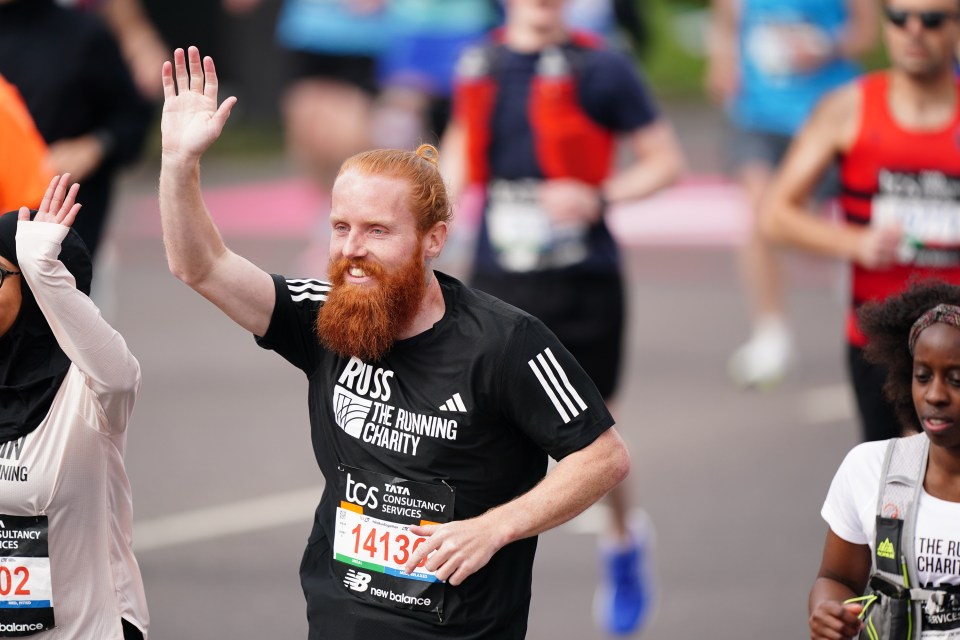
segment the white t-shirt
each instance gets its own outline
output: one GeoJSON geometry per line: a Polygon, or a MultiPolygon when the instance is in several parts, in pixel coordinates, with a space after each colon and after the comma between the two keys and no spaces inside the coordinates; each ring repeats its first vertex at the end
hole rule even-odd
{"type": "Polygon", "coordinates": [[[123,462],[127,424],[140,386],[140,367],[120,335],[103,320],[92,300],[75,288],[75,281],[57,257],[67,228],[53,223],[19,222],[17,240],[19,266],[53,332],[72,363],[46,417],[34,431],[19,440],[0,445],[0,522],[4,516],[46,516],[47,522],[50,585],[56,628],[28,637],[32,638],[66,640],[122,640],[121,617],[133,624],[147,635],[148,613],[140,572],[132,550],[132,509],[131,490],[123,462]]]}
{"type": "MultiPolygon", "coordinates": [[[[888,441],[862,443],[850,451],[840,466],[833,480],[822,509],[821,514],[836,535],[849,542],[873,547],[875,543],[875,524],[881,469],[888,441]]],[[[917,556],[914,560],[919,586],[934,588],[960,584],[960,503],[949,502],[932,497],[923,489],[920,496],[914,544],[917,556]]],[[[928,604],[925,608],[925,617],[922,638],[927,639],[960,639],[960,599],[952,600],[948,597],[947,602],[928,604]]]]}

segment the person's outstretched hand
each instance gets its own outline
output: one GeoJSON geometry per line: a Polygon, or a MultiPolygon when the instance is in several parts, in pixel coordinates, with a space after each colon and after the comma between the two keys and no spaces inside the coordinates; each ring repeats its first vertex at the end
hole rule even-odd
{"type": "Polygon", "coordinates": [[[162,152],[164,156],[196,161],[219,136],[236,101],[235,97],[228,97],[218,106],[218,80],[213,60],[208,56],[201,61],[198,49],[192,45],[185,56],[183,49],[179,48],[174,51],[174,62],[164,62],[162,69],[162,80],[164,100],[161,122],[162,152]]]}
{"type": "MultiPolygon", "coordinates": [[[[79,184],[75,183],[67,189],[70,182],[70,173],[65,173],[52,179],[44,195],[34,221],[61,224],[67,227],[71,227],[82,205],[75,202],[76,196],[79,189],[79,184]]],[[[30,209],[26,207],[20,207],[18,214],[18,221],[30,221],[30,209]]]]}

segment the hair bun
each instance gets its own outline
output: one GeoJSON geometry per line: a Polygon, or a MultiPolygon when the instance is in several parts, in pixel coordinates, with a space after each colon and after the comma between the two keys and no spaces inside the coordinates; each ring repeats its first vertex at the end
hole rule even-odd
{"type": "Polygon", "coordinates": [[[439,160],[439,152],[435,146],[428,144],[421,144],[416,150],[416,155],[421,158],[426,160],[435,166],[438,166],[439,160]]]}

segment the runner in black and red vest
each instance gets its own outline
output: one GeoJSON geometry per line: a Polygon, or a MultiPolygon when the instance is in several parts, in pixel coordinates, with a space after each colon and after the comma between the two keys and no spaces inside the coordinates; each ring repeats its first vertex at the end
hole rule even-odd
{"type": "MultiPolygon", "coordinates": [[[[648,196],[675,181],[684,161],[675,137],[629,58],[604,46],[597,36],[571,32],[564,23],[563,1],[514,0],[506,3],[506,25],[485,45],[467,52],[460,62],[454,96],[454,119],[444,139],[444,159],[454,193],[467,189],[482,193],[483,210],[471,284],[540,318],[580,362],[610,406],[616,392],[623,344],[625,303],[622,271],[617,244],[604,219],[609,205],[648,196]],[[618,141],[629,151],[630,161],[620,169],[615,161],[618,141]]],[[[595,610],[600,624],[613,633],[631,633],[648,623],[653,606],[647,554],[649,533],[645,518],[628,523],[628,500],[621,489],[612,496],[613,515],[608,543],[604,544],[605,580],[598,592],[595,610]]]]}
{"type": "Polygon", "coordinates": [[[882,390],[886,372],[862,357],[866,340],[857,325],[856,311],[865,301],[882,300],[905,290],[910,281],[936,279],[960,284],[960,95],[953,69],[953,53],[960,42],[960,1],[951,0],[891,0],[885,3],[884,37],[893,68],[863,77],[828,95],[795,141],[777,178],[763,214],[765,231],[774,238],[811,250],[848,259],[852,262],[850,307],[847,316],[848,362],[862,422],[864,440],[881,440],[900,435],[901,428],[882,390]],[[844,222],[837,225],[807,214],[803,208],[817,179],[836,156],[840,158],[844,222]]]}

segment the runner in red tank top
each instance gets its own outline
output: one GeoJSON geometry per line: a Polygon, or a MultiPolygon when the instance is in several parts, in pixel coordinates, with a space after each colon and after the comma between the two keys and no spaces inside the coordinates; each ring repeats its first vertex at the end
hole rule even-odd
{"type": "Polygon", "coordinates": [[[848,259],[852,262],[850,307],[847,320],[848,355],[850,371],[857,398],[865,441],[899,436],[900,426],[881,390],[886,373],[863,359],[864,338],[857,325],[856,310],[866,301],[884,299],[906,289],[908,282],[935,278],[960,284],[960,104],[953,67],[953,53],[960,40],[960,3],[956,0],[888,0],[885,4],[884,38],[893,68],[861,78],[826,97],[791,148],[783,168],[777,176],[763,212],[764,231],[773,239],[816,252],[848,259]],[[841,158],[842,206],[845,220],[838,225],[808,214],[805,205],[818,178],[837,155],[841,158]]]}

